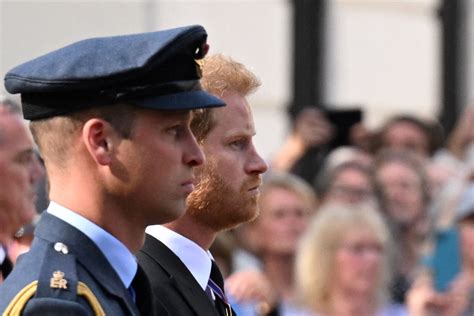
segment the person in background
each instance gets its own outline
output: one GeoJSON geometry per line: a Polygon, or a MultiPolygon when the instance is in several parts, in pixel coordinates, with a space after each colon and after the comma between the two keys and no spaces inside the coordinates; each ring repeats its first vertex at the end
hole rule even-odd
{"type": "Polygon", "coordinates": [[[21,111],[20,107],[10,100],[4,98],[0,100],[0,178],[3,185],[0,191],[0,242],[5,242],[12,237],[21,226],[30,223],[36,213],[35,205],[36,197],[35,186],[42,175],[43,171],[35,152],[35,146],[32,138],[21,116],[21,111]]]}
{"type": "Polygon", "coordinates": [[[218,234],[210,249],[215,261],[218,265],[226,282],[226,294],[233,309],[238,316],[248,316],[263,315],[272,316],[279,315],[276,310],[272,311],[272,307],[277,305],[279,298],[269,279],[259,269],[245,269],[245,271],[233,273],[234,269],[233,260],[237,247],[234,238],[235,237],[229,230],[218,234]],[[244,279],[246,282],[241,282],[239,288],[234,288],[231,284],[233,278],[239,273],[239,279],[244,279]],[[232,274],[232,279],[226,279],[232,274]]]}
{"type": "Polygon", "coordinates": [[[393,306],[388,304],[388,297],[390,274],[389,262],[390,258],[391,241],[390,232],[380,213],[369,204],[338,204],[334,203],[325,205],[318,210],[302,240],[297,253],[296,266],[296,275],[297,293],[300,301],[316,315],[321,316],[355,316],[362,315],[366,316],[383,315],[406,315],[403,306],[393,306]]]}
{"type": "Polygon", "coordinates": [[[474,105],[466,107],[462,114],[459,117],[453,129],[447,138],[446,147],[438,151],[434,156],[428,170],[433,187],[432,195],[437,197],[437,193],[441,192],[448,186],[453,186],[452,182],[459,182],[458,180],[474,172],[474,105]]]}
{"type": "Polygon", "coordinates": [[[204,156],[190,128],[193,109],[225,105],[221,100],[203,91],[199,86],[200,70],[196,61],[203,58],[208,49],[206,31],[200,26],[189,26],[162,31],[82,40],[34,59],[10,70],[5,77],[5,88],[11,93],[21,93],[24,118],[31,120],[30,127],[45,163],[50,185],[50,203],[37,225],[31,250],[19,258],[13,271],[0,287],[0,313],[7,315],[129,315],[169,314],[162,306],[154,304],[148,279],[136,261],[135,254],[143,244],[147,225],[164,223],[176,219],[184,213],[186,198],[193,190],[193,169],[204,162],[204,156]]]}
{"type": "Polygon", "coordinates": [[[415,280],[407,295],[407,305],[410,311],[410,315],[417,316],[426,316],[434,314],[442,316],[466,316],[474,314],[474,184],[471,179],[471,182],[463,187],[457,199],[450,199],[449,204],[454,211],[452,222],[459,236],[456,240],[458,245],[448,245],[452,253],[459,251],[459,259],[457,255],[439,257],[438,260],[443,260],[441,268],[452,270],[453,268],[457,270],[457,274],[450,280],[446,280],[448,286],[444,289],[440,289],[436,285],[436,271],[425,268],[415,280]],[[455,206],[450,205],[453,202],[455,206]]]}
{"type": "Polygon", "coordinates": [[[7,247],[13,240],[14,235],[21,226],[29,224],[33,219],[36,212],[35,205],[36,197],[35,186],[43,174],[43,170],[35,153],[35,146],[32,137],[23,120],[20,107],[13,101],[2,97],[0,100],[0,182],[1,186],[0,195],[0,282],[8,276],[12,269],[12,264],[11,259],[8,255],[8,251],[7,247]]]}
{"type": "Polygon", "coordinates": [[[322,203],[331,203],[337,201],[345,203],[359,203],[365,201],[374,201],[375,197],[371,168],[357,161],[348,161],[334,167],[321,173],[318,181],[317,188],[319,188],[318,194],[320,197],[322,203]]]}
{"type": "Polygon", "coordinates": [[[474,163],[474,104],[466,107],[456,123],[453,130],[450,134],[447,139],[447,146],[446,144],[447,153],[455,160],[469,164],[472,166],[474,163]]]}
{"type": "Polygon", "coordinates": [[[271,173],[265,177],[259,202],[260,210],[260,216],[253,222],[248,224],[248,229],[255,235],[256,245],[256,253],[262,264],[260,276],[259,270],[250,270],[238,271],[229,277],[227,281],[229,292],[240,302],[254,302],[254,315],[258,315],[257,311],[263,306],[270,306],[275,303],[275,294],[278,299],[276,309],[277,315],[293,315],[300,312],[299,308],[294,300],[294,263],[298,243],[316,209],[317,200],[313,190],[305,181],[294,175],[287,173],[271,173]],[[267,278],[276,293],[267,295],[267,299],[252,295],[256,283],[262,283],[261,278],[267,278]]]}
{"type": "Polygon", "coordinates": [[[270,164],[271,170],[294,173],[302,178],[311,184],[322,166],[329,151],[329,144],[333,137],[335,132],[333,127],[323,112],[323,111],[313,106],[307,106],[297,113],[292,121],[292,128],[288,136],[281,147],[275,155],[270,164]]]}
{"type": "Polygon", "coordinates": [[[31,223],[24,225],[16,232],[8,246],[7,250],[8,254],[8,258],[11,260],[13,265],[16,263],[18,257],[29,250],[33,241],[34,235],[34,230],[38,221],[40,216],[36,215],[31,223]]]}
{"type": "Polygon", "coordinates": [[[222,55],[215,55],[204,59],[202,65],[203,77],[201,83],[205,90],[221,98],[226,103],[226,107],[195,112],[192,123],[192,128],[206,156],[206,163],[197,170],[196,189],[188,198],[186,212],[183,217],[164,225],[155,225],[147,228],[147,234],[144,246],[138,255],[139,262],[149,276],[154,292],[156,301],[160,302],[175,315],[234,315],[225,291],[222,275],[209,250],[218,233],[253,219],[258,215],[258,200],[262,174],[267,170],[267,166],[254,147],[253,138],[256,133],[251,109],[246,97],[259,87],[260,82],[244,65],[222,55]]]}
{"type": "Polygon", "coordinates": [[[395,247],[394,282],[392,286],[392,299],[396,302],[400,303],[404,302],[406,292],[413,280],[423,247],[433,222],[427,211],[431,201],[427,176],[423,165],[418,155],[405,151],[390,150],[381,151],[376,158],[373,172],[376,194],[381,210],[387,220],[393,235],[396,239],[395,247]]]}
{"type": "Polygon", "coordinates": [[[428,158],[434,155],[437,150],[441,147],[443,139],[442,133],[442,129],[439,124],[410,115],[396,115],[388,120],[375,135],[373,140],[374,154],[384,149],[391,149],[411,152],[424,158],[428,158]]]}

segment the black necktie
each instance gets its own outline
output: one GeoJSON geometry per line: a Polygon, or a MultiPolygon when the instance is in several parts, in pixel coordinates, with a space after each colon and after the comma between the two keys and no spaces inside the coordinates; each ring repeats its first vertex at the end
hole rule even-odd
{"type": "Polygon", "coordinates": [[[215,306],[220,316],[227,316],[234,315],[226,296],[224,290],[224,282],[223,277],[216,263],[212,260],[211,272],[210,277],[208,284],[208,289],[212,291],[215,297],[215,306]]]}

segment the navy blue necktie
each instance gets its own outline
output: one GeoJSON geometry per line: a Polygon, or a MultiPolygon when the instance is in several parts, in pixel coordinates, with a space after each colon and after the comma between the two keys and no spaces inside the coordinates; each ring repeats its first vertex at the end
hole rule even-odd
{"type": "Polygon", "coordinates": [[[210,277],[206,291],[208,293],[212,292],[215,297],[215,306],[217,310],[221,316],[228,316],[233,315],[231,307],[225,294],[224,287],[224,281],[221,273],[216,263],[212,260],[211,272],[210,277]]]}

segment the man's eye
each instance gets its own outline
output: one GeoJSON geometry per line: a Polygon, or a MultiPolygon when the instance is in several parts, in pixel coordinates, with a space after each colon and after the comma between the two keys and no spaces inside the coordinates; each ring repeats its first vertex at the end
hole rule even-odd
{"type": "Polygon", "coordinates": [[[179,136],[181,133],[183,129],[184,128],[180,125],[178,125],[167,129],[167,133],[173,136],[179,136]]]}
{"type": "Polygon", "coordinates": [[[241,140],[236,140],[230,143],[230,146],[237,149],[244,149],[247,145],[248,141],[243,139],[239,139],[241,140]]]}
{"type": "Polygon", "coordinates": [[[16,160],[18,163],[26,165],[31,163],[32,162],[34,157],[33,154],[34,153],[25,153],[23,154],[18,156],[16,160]]]}
{"type": "Polygon", "coordinates": [[[284,209],[277,209],[273,210],[272,214],[274,219],[280,219],[284,217],[285,217],[285,213],[286,213],[284,209]]]}

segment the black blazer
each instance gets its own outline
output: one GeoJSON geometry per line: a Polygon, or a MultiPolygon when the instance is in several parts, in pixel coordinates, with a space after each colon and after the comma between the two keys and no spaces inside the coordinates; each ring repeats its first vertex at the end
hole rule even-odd
{"type": "Polygon", "coordinates": [[[140,265],[146,273],[151,284],[156,304],[164,306],[171,316],[188,316],[192,315],[207,316],[219,316],[219,315],[213,304],[191,273],[180,259],[167,247],[161,242],[147,233],[144,246],[137,255],[138,261],[140,265]]]}

